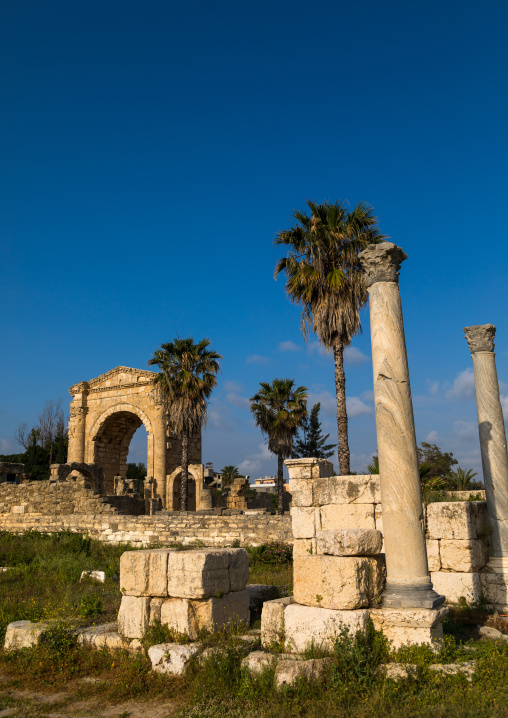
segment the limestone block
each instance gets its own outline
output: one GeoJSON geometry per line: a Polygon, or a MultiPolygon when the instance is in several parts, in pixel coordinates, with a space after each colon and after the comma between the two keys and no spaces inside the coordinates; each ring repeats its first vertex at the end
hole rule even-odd
{"type": "Polygon", "coordinates": [[[456,603],[463,597],[469,605],[476,603],[481,599],[481,585],[479,573],[475,572],[448,572],[440,571],[431,573],[431,578],[435,592],[445,595],[448,603],[456,603]]]}
{"type": "Polygon", "coordinates": [[[292,529],[294,539],[311,538],[315,537],[316,528],[321,528],[319,521],[319,510],[311,507],[307,508],[301,507],[295,507],[291,509],[292,529]]]}
{"type": "Polygon", "coordinates": [[[267,653],[263,651],[254,651],[242,659],[241,666],[253,674],[258,675],[271,666],[278,657],[274,654],[267,653]]]}
{"type": "Polygon", "coordinates": [[[440,546],[440,541],[432,539],[427,539],[426,544],[427,548],[427,552],[429,571],[438,571],[441,569],[440,546]]]}
{"type": "Polygon", "coordinates": [[[321,526],[317,528],[324,530],[330,530],[350,528],[375,529],[375,509],[374,504],[329,504],[321,507],[321,526]]]}
{"type": "Polygon", "coordinates": [[[311,538],[307,539],[294,539],[293,544],[293,557],[297,556],[314,555],[318,553],[317,548],[317,543],[315,538],[311,538]]]}
{"type": "Polygon", "coordinates": [[[268,601],[264,603],[261,618],[261,642],[264,647],[268,647],[273,643],[280,643],[284,638],[284,616],[285,608],[295,602],[292,596],[268,601]]]}
{"type": "Polygon", "coordinates": [[[472,504],[474,508],[477,538],[487,543],[491,534],[491,529],[490,522],[487,510],[487,504],[485,500],[480,502],[475,502],[472,504]]]}
{"type": "Polygon", "coordinates": [[[345,628],[352,636],[358,631],[366,632],[369,615],[369,611],[365,609],[361,610],[337,610],[304,606],[295,603],[285,606],[284,615],[284,632],[286,648],[293,652],[301,653],[313,646],[327,650],[331,650],[337,638],[345,628]]]}
{"type": "Polygon", "coordinates": [[[199,631],[204,630],[212,632],[240,623],[248,625],[250,620],[249,603],[249,594],[247,590],[226,594],[220,598],[216,597],[199,600],[171,598],[164,601],[161,607],[161,623],[165,625],[179,633],[187,635],[193,640],[198,637],[199,631]]]}
{"type": "Polygon", "coordinates": [[[381,630],[396,649],[403,645],[417,645],[423,643],[433,645],[443,637],[442,621],[450,609],[441,607],[437,609],[405,608],[382,608],[370,610],[370,617],[376,630],[381,630]]]}
{"type": "Polygon", "coordinates": [[[317,544],[321,554],[339,556],[373,556],[378,555],[381,551],[383,539],[381,532],[374,529],[351,529],[320,530],[316,532],[317,544]]]}
{"type": "Polygon", "coordinates": [[[489,573],[480,573],[481,587],[482,593],[484,598],[488,604],[503,612],[508,611],[508,574],[500,573],[489,573]]]}
{"type": "Polygon", "coordinates": [[[323,659],[299,660],[282,660],[278,662],[275,670],[274,683],[276,688],[280,688],[286,685],[291,685],[301,678],[310,681],[321,680],[327,669],[332,663],[332,658],[321,658],[323,659]]]}
{"type": "Polygon", "coordinates": [[[229,592],[236,592],[243,591],[246,587],[249,576],[249,557],[247,551],[244,549],[236,549],[230,551],[229,578],[229,592]]]}
{"type": "Polygon", "coordinates": [[[438,502],[427,505],[427,528],[428,538],[435,539],[451,539],[468,540],[477,538],[476,527],[476,510],[473,502],[438,502]]]}
{"type": "MultiPolygon", "coordinates": [[[[244,549],[201,549],[197,550],[174,552],[168,556],[168,595],[172,597],[201,599],[211,597],[220,593],[227,594],[230,589],[230,563],[232,555],[237,552],[246,553],[244,549]]],[[[244,576],[246,584],[248,573],[245,577],[244,566],[240,560],[238,572],[234,572],[233,582],[241,583],[244,576]]]]}
{"type": "Polygon", "coordinates": [[[127,638],[142,638],[147,630],[149,624],[150,610],[150,597],[143,597],[129,596],[123,595],[118,615],[118,630],[121,635],[127,638]]]}
{"type": "Polygon", "coordinates": [[[299,556],[294,558],[294,598],[297,604],[333,609],[346,609],[351,610],[368,606],[371,600],[382,592],[384,580],[384,561],[377,557],[346,557],[318,555],[316,556],[299,556]]]}
{"type": "MultiPolygon", "coordinates": [[[[118,626],[117,622],[109,622],[109,623],[77,629],[74,633],[77,637],[78,644],[85,645],[91,645],[97,647],[110,647],[108,644],[113,644],[117,641],[120,645],[124,645],[124,639],[118,633],[118,626]]],[[[116,647],[112,645],[111,647],[116,647]]]]}
{"type": "Polygon", "coordinates": [[[106,579],[106,575],[104,571],[94,570],[84,571],[81,573],[80,580],[81,581],[86,578],[98,581],[99,582],[104,583],[106,579]]]}
{"type": "Polygon", "coordinates": [[[497,629],[489,626],[482,626],[479,630],[480,635],[493,640],[508,640],[508,636],[507,636],[497,629]]]}
{"type": "Polygon", "coordinates": [[[23,620],[10,623],[7,627],[5,636],[4,647],[5,651],[19,650],[23,648],[30,648],[39,645],[42,641],[44,635],[50,626],[51,622],[45,622],[35,623],[30,621],[23,620]]]}
{"type": "Polygon", "coordinates": [[[306,481],[290,479],[289,482],[289,491],[292,496],[292,507],[309,507],[313,505],[313,481],[306,481]]]}
{"type": "Polygon", "coordinates": [[[288,471],[290,480],[299,479],[316,479],[322,477],[326,477],[333,476],[334,472],[334,468],[332,463],[326,459],[308,458],[303,459],[291,459],[284,461],[288,471]]]}
{"type": "Polygon", "coordinates": [[[167,596],[168,570],[168,556],[175,552],[171,549],[159,549],[155,550],[128,551],[122,554],[120,561],[120,586],[124,595],[133,596],[156,596],[163,597],[167,596]]]}
{"type": "Polygon", "coordinates": [[[149,624],[152,625],[156,622],[161,622],[161,607],[165,600],[165,599],[160,597],[156,597],[151,599],[150,603],[149,624]]]}
{"type": "Polygon", "coordinates": [[[381,500],[380,495],[379,476],[375,475],[353,475],[351,476],[338,476],[322,479],[318,479],[313,482],[313,500],[315,506],[322,506],[328,504],[365,504],[380,503],[381,500]]]}
{"type": "Polygon", "coordinates": [[[476,661],[468,661],[468,662],[448,664],[431,664],[428,670],[445,675],[463,675],[470,683],[476,670],[476,661]]]}
{"type": "Polygon", "coordinates": [[[200,649],[200,644],[195,643],[184,645],[169,643],[151,646],[148,650],[148,655],[152,664],[152,669],[159,673],[178,675],[184,675],[189,660],[198,653],[200,649]]]}
{"type": "Polygon", "coordinates": [[[475,572],[482,568],[488,561],[488,552],[484,543],[478,539],[462,540],[444,539],[440,541],[440,551],[442,570],[452,570],[456,572],[475,572]]]}
{"type": "Polygon", "coordinates": [[[260,617],[263,604],[267,601],[275,599],[278,595],[278,587],[273,585],[253,584],[249,584],[245,587],[249,595],[249,609],[252,614],[256,614],[260,617]]]}
{"type": "Polygon", "coordinates": [[[379,664],[378,672],[384,674],[385,678],[396,681],[410,677],[416,676],[417,668],[417,664],[408,664],[388,663],[388,664],[379,664]]]}

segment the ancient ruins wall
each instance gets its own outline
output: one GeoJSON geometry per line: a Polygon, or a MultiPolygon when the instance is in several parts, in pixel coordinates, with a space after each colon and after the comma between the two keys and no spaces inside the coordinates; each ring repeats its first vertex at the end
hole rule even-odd
{"type": "Polygon", "coordinates": [[[0,517],[23,514],[32,516],[35,529],[40,516],[47,515],[55,516],[94,514],[117,514],[118,510],[110,505],[106,497],[101,497],[92,489],[86,487],[84,479],[76,479],[70,478],[64,481],[28,481],[18,485],[5,483],[0,484],[0,517]]]}
{"type": "Polygon", "coordinates": [[[165,545],[176,542],[191,544],[198,541],[207,546],[226,547],[238,540],[241,544],[259,545],[271,541],[291,542],[291,518],[288,514],[282,517],[274,515],[253,515],[220,516],[191,514],[177,514],[156,516],[124,516],[117,514],[112,510],[110,515],[105,514],[91,515],[41,515],[14,513],[0,513],[0,530],[21,532],[33,529],[43,532],[54,532],[65,530],[88,534],[95,539],[116,543],[128,542],[138,546],[146,546],[159,543],[165,545]]]}

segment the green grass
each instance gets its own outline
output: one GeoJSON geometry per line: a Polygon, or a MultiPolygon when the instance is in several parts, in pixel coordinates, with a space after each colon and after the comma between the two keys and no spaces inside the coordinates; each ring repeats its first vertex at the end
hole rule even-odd
{"type": "MultiPolygon", "coordinates": [[[[101,716],[103,706],[114,706],[120,701],[146,701],[148,718],[151,708],[170,700],[175,718],[303,718],[389,718],[508,718],[508,642],[476,641],[478,625],[494,619],[481,607],[454,606],[445,622],[445,639],[438,655],[425,646],[405,648],[393,653],[382,635],[370,627],[367,636],[340,635],[331,656],[332,662],[323,680],[316,684],[303,681],[279,691],[273,689],[274,668],[254,677],[241,668],[240,629],[199,637],[205,645],[223,647],[223,654],[212,653],[204,663],[193,661],[185,678],[153,673],[147,655],[118,650],[112,652],[79,646],[68,630],[68,619],[87,624],[114,620],[121,597],[119,583],[112,578],[119,572],[119,559],[126,546],[116,547],[68,533],[46,535],[33,532],[22,536],[0,533],[0,564],[14,569],[0,576],[0,629],[3,633],[8,622],[25,618],[36,621],[45,618],[59,618],[40,647],[5,654],[0,650],[0,671],[3,681],[0,707],[16,707],[18,715],[43,716],[47,707],[27,703],[28,698],[15,698],[16,691],[30,690],[54,694],[66,691],[65,702],[51,711],[66,716],[84,715],[74,707],[94,700],[98,709],[85,714],[101,716]],[[463,676],[440,676],[430,671],[430,663],[447,663],[475,659],[478,668],[471,684],[463,676]],[[417,664],[416,676],[395,682],[378,671],[379,664],[392,660],[417,664]],[[78,581],[82,570],[104,569],[109,577],[105,584],[78,581]]],[[[261,551],[252,556],[250,583],[276,584],[281,595],[290,593],[292,584],[292,562],[270,564],[262,559],[278,553],[261,551]]],[[[160,625],[153,626],[143,641],[145,647],[161,642],[189,640],[160,625]]],[[[324,655],[319,651],[308,651],[308,657],[324,655]]]]}

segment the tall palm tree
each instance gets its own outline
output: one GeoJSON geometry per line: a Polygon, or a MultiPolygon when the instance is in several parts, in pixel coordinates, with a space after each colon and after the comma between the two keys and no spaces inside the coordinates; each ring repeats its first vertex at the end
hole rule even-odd
{"type": "Polygon", "coordinates": [[[307,388],[302,386],[295,388],[293,379],[274,379],[271,383],[261,382],[259,391],[250,399],[252,412],[258,425],[263,433],[268,436],[268,449],[278,457],[277,483],[278,487],[278,514],[283,516],[284,508],[283,459],[291,457],[293,448],[293,439],[307,414],[306,404],[307,396],[307,388]]]}
{"type": "Polygon", "coordinates": [[[222,359],[221,355],[209,349],[210,340],[206,338],[195,344],[192,336],[186,339],[177,339],[160,347],[149,361],[148,365],[158,365],[161,371],[157,376],[154,383],[159,388],[166,407],[170,430],[180,438],[182,443],[181,510],[188,510],[188,455],[189,437],[201,429],[206,422],[207,414],[207,402],[216,384],[216,377],[221,368],[218,360],[222,359]]]}
{"type": "Polygon", "coordinates": [[[240,473],[238,468],[232,465],[225,465],[221,472],[222,478],[222,483],[223,487],[229,486],[233,482],[235,478],[240,477],[240,473]]]}
{"type": "Polygon", "coordinates": [[[372,208],[362,201],[350,211],[341,202],[317,204],[309,200],[307,204],[311,214],[295,210],[293,215],[297,222],[296,226],[277,235],[273,243],[288,246],[287,256],[278,261],[275,271],[275,277],[282,272],[286,275],[285,289],[290,300],[303,306],[301,321],[302,331],[306,339],[310,330],[314,331],[323,345],[334,353],[338,432],[339,442],[338,453],[340,472],[344,476],[350,473],[350,454],[349,450],[344,367],[343,360],[344,349],[361,329],[359,311],[366,304],[368,296],[357,256],[367,245],[387,239],[380,232],[372,208]]]}

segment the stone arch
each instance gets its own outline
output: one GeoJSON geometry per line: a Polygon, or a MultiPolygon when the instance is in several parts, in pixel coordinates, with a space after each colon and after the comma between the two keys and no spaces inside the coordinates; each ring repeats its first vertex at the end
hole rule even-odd
{"type": "Polygon", "coordinates": [[[107,418],[117,413],[124,412],[135,414],[140,420],[137,428],[143,424],[145,427],[149,435],[153,435],[153,428],[149,418],[141,409],[132,404],[122,403],[113,406],[104,411],[96,420],[89,434],[92,441],[96,439],[97,435],[107,418]]]}
{"type": "MultiPolygon", "coordinates": [[[[166,506],[168,510],[180,510],[180,487],[182,467],[180,466],[167,477],[166,490],[166,506]]],[[[200,500],[200,493],[202,478],[197,466],[189,465],[188,470],[188,495],[189,497],[188,510],[193,511],[199,508],[200,500]]]]}

